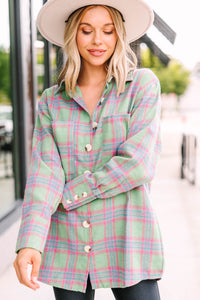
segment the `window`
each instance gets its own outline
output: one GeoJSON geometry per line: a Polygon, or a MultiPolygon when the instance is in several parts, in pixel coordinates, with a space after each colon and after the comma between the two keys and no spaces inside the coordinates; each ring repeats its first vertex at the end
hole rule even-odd
{"type": "Polygon", "coordinates": [[[11,92],[10,67],[10,40],[9,15],[8,0],[4,0],[0,2],[0,15],[1,29],[2,27],[0,38],[0,101],[0,196],[0,219],[4,216],[14,207],[15,201],[14,188],[13,165],[13,125],[11,95],[10,90],[11,92]]]}

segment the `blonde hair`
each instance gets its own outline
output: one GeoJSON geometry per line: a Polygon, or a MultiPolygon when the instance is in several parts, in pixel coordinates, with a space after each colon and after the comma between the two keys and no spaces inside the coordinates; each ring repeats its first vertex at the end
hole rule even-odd
{"type": "MultiPolygon", "coordinates": [[[[118,38],[114,52],[111,57],[107,62],[106,71],[107,69],[107,81],[112,76],[116,79],[117,92],[117,96],[124,91],[125,87],[126,78],[129,71],[135,69],[137,64],[137,59],[134,53],[131,49],[126,40],[126,32],[122,17],[119,11],[111,7],[100,5],[107,9],[111,16],[112,17],[117,34],[118,38]]],[[[76,84],[78,79],[81,67],[81,59],[76,42],[76,36],[79,25],[81,20],[83,16],[88,10],[97,6],[98,5],[91,5],[79,9],[72,14],[67,21],[64,36],[64,46],[63,48],[67,56],[65,66],[61,72],[58,81],[58,85],[60,85],[62,80],[65,79],[65,86],[66,92],[70,95],[74,95],[75,91],[76,84]]]]}

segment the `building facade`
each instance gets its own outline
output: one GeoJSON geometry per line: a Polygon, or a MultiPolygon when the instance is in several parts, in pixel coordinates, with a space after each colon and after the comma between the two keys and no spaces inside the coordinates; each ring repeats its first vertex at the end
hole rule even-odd
{"type": "Polygon", "coordinates": [[[56,82],[57,62],[60,53],[57,48],[44,41],[37,31],[36,24],[37,13],[45,1],[39,0],[2,0],[0,4],[1,35],[0,38],[0,115],[0,232],[3,227],[2,223],[5,218],[21,206],[22,202],[28,170],[30,164],[33,130],[37,107],[37,102],[43,90],[47,87],[56,82]]]}

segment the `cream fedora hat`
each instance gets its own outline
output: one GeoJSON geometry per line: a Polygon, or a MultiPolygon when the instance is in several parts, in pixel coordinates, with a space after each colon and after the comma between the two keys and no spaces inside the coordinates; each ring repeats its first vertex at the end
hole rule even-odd
{"type": "Polygon", "coordinates": [[[124,18],[127,35],[128,42],[134,41],[143,36],[152,24],[154,19],[153,10],[144,1],[140,0],[50,0],[40,9],[37,19],[37,25],[40,32],[47,40],[56,45],[62,47],[64,43],[64,31],[66,23],[65,22],[72,13],[79,8],[90,5],[106,5],[118,9],[124,18]]]}

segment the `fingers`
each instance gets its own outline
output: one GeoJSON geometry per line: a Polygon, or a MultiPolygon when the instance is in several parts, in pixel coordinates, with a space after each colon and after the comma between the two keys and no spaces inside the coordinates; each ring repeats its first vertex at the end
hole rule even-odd
{"type": "Polygon", "coordinates": [[[39,256],[35,256],[33,261],[32,264],[31,280],[36,286],[38,288],[40,287],[38,283],[37,284],[37,280],[39,273],[39,272],[41,261],[41,255],[39,256]]]}
{"type": "Polygon", "coordinates": [[[15,259],[15,261],[13,265],[15,269],[17,277],[20,283],[21,283],[21,276],[18,270],[17,264],[15,259]]]}
{"type": "Polygon", "coordinates": [[[15,260],[14,265],[13,263],[19,282],[22,284],[34,290],[38,289],[40,287],[38,283],[37,282],[37,278],[38,276],[41,263],[41,255],[39,251],[33,249],[27,248],[25,248],[20,250],[15,260]],[[28,273],[28,267],[29,263],[32,267],[31,278],[29,278],[28,273]]]}

